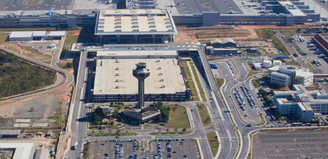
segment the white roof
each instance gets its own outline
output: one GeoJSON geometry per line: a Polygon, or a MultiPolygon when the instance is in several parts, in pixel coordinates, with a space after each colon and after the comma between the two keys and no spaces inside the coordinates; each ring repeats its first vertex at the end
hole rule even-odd
{"type": "Polygon", "coordinates": [[[294,16],[306,16],[298,7],[289,1],[278,1],[278,3],[279,3],[287,9],[285,10],[287,10],[294,16]]]}
{"type": "Polygon", "coordinates": [[[61,37],[65,36],[66,32],[67,31],[51,31],[48,35],[48,36],[57,37],[61,37]]]}
{"type": "Polygon", "coordinates": [[[137,94],[138,90],[138,80],[132,75],[132,71],[136,68],[136,63],[141,62],[145,62],[147,65],[146,69],[149,69],[150,75],[149,77],[145,79],[145,94],[174,94],[177,92],[186,92],[186,87],[181,72],[180,66],[177,63],[179,62],[174,58],[168,58],[164,59],[118,59],[118,63],[115,59],[98,59],[97,62],[95,79],[94,90],[94,95],[103,95],[110,94],[108,95],[123,94],[137,94]]]}
{"type": "Polygon", "coordinates": [[[97,51],[97,56],[145,56],[152,55],[173,56],[178,55],[176,50],[130,50],[126,51],[120,50],[116,50],[114,51],[97,51]]]}
{"type": "Polygon", "coordinates": [[[261,63],[253,63],[254,67],[259,68],[261,68],[261,63]]]}
{"type": "Polygon", "coordinates": [[[45,37],[46,35],[46,31],[34,31],[33,33],[33,37],[45,37]]]}
{"type": "Polygon", "coordinates": [[[118,9],[114,10],[100,10],[97,19],[95,31],[95,35],[128,35],[147,34],[151,35],[160,34],[171,34],[175,35],[177,32],[174,22],[170,14],[166,10],[162,9],[132,9],[134,10],[126,9],[118,9]]]}
{"type": "Polygon", "coordinates": [[[35,155],[35,159],[48,159],[49,157],[49,150],[45,148],[42,148],[38,150],[37,151],[35,155]]]}
{"type": "Polygon", "coordinates": [[[33,31],[15,31],[10,34],[10,38],[31,38],[33,34],[33,31]]]}
{"type": "Polygon", "coordinates": [[[32,159],[34,154],[35,144],[36,143],[25,143],[11,142],[9,143],[5,142],[1,142],[0,145],[0,149],[15,149],[14,156],[13,154],[13,159],[32,159]]]}

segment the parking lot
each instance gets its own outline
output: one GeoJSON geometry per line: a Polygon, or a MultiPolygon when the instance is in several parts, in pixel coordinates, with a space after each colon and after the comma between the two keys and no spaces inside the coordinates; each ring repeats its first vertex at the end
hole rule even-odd
{"type": "Polygon", "coordinates": [[[245,122],[255,124],[261,122],[261,119],[259,118],[258,111],[258,104],[256,99],[257,97],[252,94],[249,87],[245,86],[247,85],[240,84],[232,91],[233,93],[233,95],[232,100],[233,98],[235,105],[236,103],[237,110],[241,116],[241,117],[245,122]],[[242,99],[244,101],[239,101],[242,99]],[[245,92],[243,90],[244,88],[245,92]]]}
{"type": "Polygon", "coordinates": [[[160,141],[160,140],[157,142],[151,142],[151,145],[150,158],[153,158],[154,155],[158,155],[158,142],[161,146],[161,148],[160,152],[162,153],[163,158],[182,159],[185,154],[188,158],[189,159],[200,159],[201,157],[199,151],[199,149],[195,140],[188,140],[170,141],[172,142],[166,141],[160,141]],[[167,149],[167,143],[170,143],[171,147],[172,156],[171,157],[167,157],[169,153],[167,149]]]}
{"type": "Polygon", "coordinates": [[[138,155],[139,157],[139,153],[138,151],[134,152],[133,149],[133,145],[132,140],[121,142],[114,142],[114,140],[106,140],[108,141],[103,141],[91,142],[91,150],[90,159],[101,159],[106,158],[107,155],[109,157],[106,159],[114,159],[119,158],[119,152],[117,156],[115,156],[115,145],[118,144],[122,144],[123,146],[123,158],[129,158],[130,155],[138,155]]]}
{"type": "Polygon", "coordinates": [[[327,130],[300,130],[296,131],[285,131],[273,132],[275,131],[267,132],[261,132],[254,135],[253,140],[253,150],[252,154],[254,159],[284,159],[307,158],[328,158],[328,136],[326,135],[328,132],[327,130]]]}

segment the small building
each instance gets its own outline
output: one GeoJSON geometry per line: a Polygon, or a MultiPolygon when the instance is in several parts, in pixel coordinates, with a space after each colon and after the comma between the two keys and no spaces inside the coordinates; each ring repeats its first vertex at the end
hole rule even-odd
{"type": "Polygon", "coordinates": [[[261,63],[253,63],[253,69],[256,70],[261,70],[262,66],[261,67],[261,63]]]}
{"type": "Polygon", "coordinates": [[[214,54],[214,47],[212,46],[206,46],[206,49],[207,53],[212,54],[214,54]]]}
{"type": "Polygon", "coordinates": [[[278,60],[273,60],[273,66],[282,66],[282,61],[278,60]]]}
{"type": "Polygon", "coordinates": [[[31,31],[15,31],[11,33],[9,37],[9,41],[29,41],[33,40],[33,36],[32,38],[33,32],[31,31]]]}
{"type": "Polygon", "coordinates": [[[263,66],[264,68],[268,68],[271,67],[272,63],[270,60],[264,60],[263,62],[263,66]]]}
{"type": "Polygon", "coordinates": [[[33,40],[39,40],[47,38],[46,37],[46,31],[34,31],[32,36],[33,38],[33,40]]]}
{"type": "Polygon", "coordinates": [[[21,130],[17,129],[19,130],[0,130],[0,138],[18,138],[20,136],[21,130]]]}
{"type": "Polygon", "coordinates": [[[45,148],[41,148],[40,150],[39,148],[36,152],[34,159],[48,159],[49,157],[49,150],[45,148]]]}
{"type": "Polygon", "coordinates": [[[236,43],[233,39],[229,38],[224,38],[223,40],[222,38],[223,47],[236,47],[236,43]]]}
{"type": "Polygon", "coordinates": [[[60,39],[66,35],[66,32],[64,31],[52,31],[47,35],[47,39],[52,40],[62,40],[60,39]]]}

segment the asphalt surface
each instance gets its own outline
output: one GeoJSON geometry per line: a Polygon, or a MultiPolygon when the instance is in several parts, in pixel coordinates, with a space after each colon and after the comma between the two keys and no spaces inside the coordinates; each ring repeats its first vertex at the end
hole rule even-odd
{"type": "MultiPolygon", "coordinates": [[[[184,140],[186,141],[171,141],[170,143],[171,147],[171,151],[176,153],[172,153],[172,159],[179,158],[183,158],[184,154],[185,155],[189,158],[187,159],[200,159],[201,156],[200,155],[199,149],[197,145],[196,141],[188,140],[184,140]],[[183,142],[183,145],[180,145],[180,142],[183,142]],[[193,151],[190,151],[191,150],[193,151]]],[[[158,143],[162,144],[161,145],[161,150],[164,158],[170,158],[166,156],[168,156],[168,152],[166,148],[166,144],[169,143],[164,141],[161,141],[157,142],[152,142],[151,145],[151,149],[149,157],[153,157],[153,155],[158,153],[157,144],[158,143]]]]}
{"type": "Polygon", "coordinates": [[[72,1],[75,2],[75,0],[56,0],[58,1],[50,0],[36,0],[34,4],[32,0],[1,0],[0,3],[0,10],[2,11],[6,11],[25,10],[50,10],[51,8],[55,8],[56,10],[65,9],[73,9],[73,8],[69,6],[74,6],[74,3],[71,3],[72,1]]]}
{"type": "Polygon", "coordinates": [[[275,159],[279,158],[284,159],[307,158],[328,158],[328,153],[327,149],[328,143],[327,130],[314,131],[312,130],[303,130],[301,131],[291,131],[277,132],[273,131],[267,132],[261,132],[254,135],[253,159],[275,159]]]}
{"type": "Polygon", "coordinates": [[[202,13],[207,11],[211,11],[220,12],[221,14],[225,14],[232,10],[239,14],[241,14],[243,13],[234,1],[224,0],[174,0],[175,4],[181,3],[180,4],[180,5],[175,8],[177,9],[179,14],[189,14],[202,13]]]}

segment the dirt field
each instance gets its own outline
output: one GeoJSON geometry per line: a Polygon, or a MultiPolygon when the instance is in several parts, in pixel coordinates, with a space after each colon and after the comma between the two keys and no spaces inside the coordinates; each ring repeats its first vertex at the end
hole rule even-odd
{"type": "Polygon", "coordinates": [[[190,30],[186,30],[186,27],[181,26],[183,27],[178,27],[178,31],[179,33],[180,34],[175,37],[175,42],[195,42],[205,40],[209,40],[215,38],[224,38],[229,37],[235,40],[242,40],[258,38],[258,37],[254,29],[246,28],[242,28],[238,26],[236,26],[232,28],[218,28],[206,29],[202,29],[194,28],[196,29],[188,28],[190,30]]]}
{"type": "Polygon", "coordinates": [[[32,47],[24,47],[17,44],[17,43],[12,42],[10,43],[6,43],[2,45],[0,45],[1,47],[5,47],[16,52],[21,53],[27,56],[32,58],[41,60],[50,59],[52,58],[52,56],[48,54],[44,54],[41,52],[36,51],[31,48],[32,47]]]}
{"type": "Polygon", "coordinates": [[[0,105],[0,117],[7,118],[37,118],[42,120],[46,120],[50,117],[54,116],[55,111],[58,106],[65,106],[63,110],[63,114],[68,111],[67,110],[67,102],[69,102],[69,97],[71,88],[67,88],[50,94],[46,94],[41,96],[26,99],[19,101],[0,105]]]}

